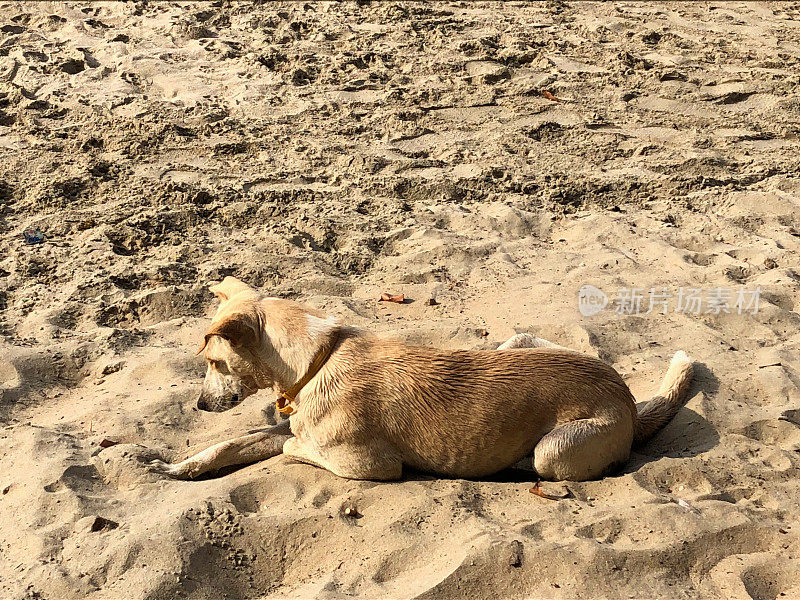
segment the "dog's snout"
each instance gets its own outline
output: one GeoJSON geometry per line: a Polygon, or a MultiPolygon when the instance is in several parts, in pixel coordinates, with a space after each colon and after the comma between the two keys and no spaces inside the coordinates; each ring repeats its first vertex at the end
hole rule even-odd
{"type": "Polygon", "coordinates": [[[204,411],[208,411],[209,410],[208,405],[204,397],[200,396],[197,402],[197,408],[204,411]]]}

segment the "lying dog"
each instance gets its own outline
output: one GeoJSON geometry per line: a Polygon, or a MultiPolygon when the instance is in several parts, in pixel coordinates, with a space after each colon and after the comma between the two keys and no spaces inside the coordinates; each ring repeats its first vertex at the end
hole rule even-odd
{"type": "Polygon", "coordinates": [[[692,376],[692,363],[683,351],[676,354],[657,395],[637,414],[633,396],[617,371],[602,362],[523,333],[513,337],[496,351],[445,351],[377,338],[360,329],[339,325],[335,319],[291,301],[266,297],[235,278],[229,277],[211,289],[222,301],[205,338],[204,353],[208,366],[198,408],[211,411],[228,411],[257,390],[273,387],[281,391],[276,407],[292,417],[277,426],[216,445],[175,465],[155,460],[153,468],[176,478],[190,478],[231,465],[250,463],[279,454],[326,469],[344,478],[387,480],[400,478],[404,465],[427,472],[456,477],[480,477],[500,471],[531,455],[534,468],[540,477],[553,480],[583,480],[597,478],[626,462],[633,444],[644,442],[673,417],[686,397],[692,376]]]}

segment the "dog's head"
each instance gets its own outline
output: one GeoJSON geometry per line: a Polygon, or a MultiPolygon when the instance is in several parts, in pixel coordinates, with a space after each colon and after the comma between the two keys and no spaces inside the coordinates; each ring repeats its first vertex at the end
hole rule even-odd
{"type": "Polygon", "coordinates": [[[220,298],[220,306],[205,337],[205,343],[202,350],[208,364],[202,392],[196,406],[203,410],[221,412],[232,408],[260,389],[274,387],[278,384],[289,387],[308,369],[321,344],[340,330],[335,318],[288,300],[264,297],[244,283],[232,277],[226,277],[223,282],[209,289],[220,298]]]}
{"type": "Polygon", "coordinates": [[[201,350],[207,362],[207,370],[197,407],[202,410],[217,412],[229,410],[259,389],[272,384],[265,380],[264,373],[258,367],[258,352],[262,343],[261,336],[262,328],[257,307],[257,293],[251,288],[233,277],[228,277],[221,283],[209,289],[220,298],[221,304],[211,326],[205,335],[205,342],[201,350]]]}

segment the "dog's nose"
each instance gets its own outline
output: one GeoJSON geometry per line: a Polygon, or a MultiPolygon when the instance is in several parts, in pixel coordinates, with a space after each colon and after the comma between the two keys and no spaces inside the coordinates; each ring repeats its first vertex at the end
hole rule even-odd
{"type": "Polygon", "coordinates": [[[203,396],[200,396],[197,402],[197,408],[204,411],[208,411],[208,405],[203,396]]]}
{"type": "Polygon", "coordinates": [[[239,394],[234,394],[232,397],[231,401],[233,405],[236,405],[239,401],[239,394]]]}

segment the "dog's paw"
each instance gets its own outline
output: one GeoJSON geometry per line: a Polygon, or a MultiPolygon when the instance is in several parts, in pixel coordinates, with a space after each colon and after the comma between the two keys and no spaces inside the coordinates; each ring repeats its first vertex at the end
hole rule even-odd
{"type": "Polygon", "coordinates": [[[200,475],[202,471],[199,466],[188,461],[184,461],[180,463],[167,463],[159,459],[149,461],[148,466],[150,471],[168,476],[175,479],[188,480],[200,475]]]}
{"type": "Polygon", "coordinates": [[[92,459],[95,466],[105,482],[121,489],[131,489],[146,483],[159,481],[162,477],[146,468],[148,463],[162,455],[155,450],[133,444],[120,444],[99,451],[92,459]]]}
{"type": "Polygon", "coordinates": [[[147,467],[150,471],[177,478],[179,471],[176,464],[168,463],[160,459],[155,459],[147,463],[147,467]]]}

